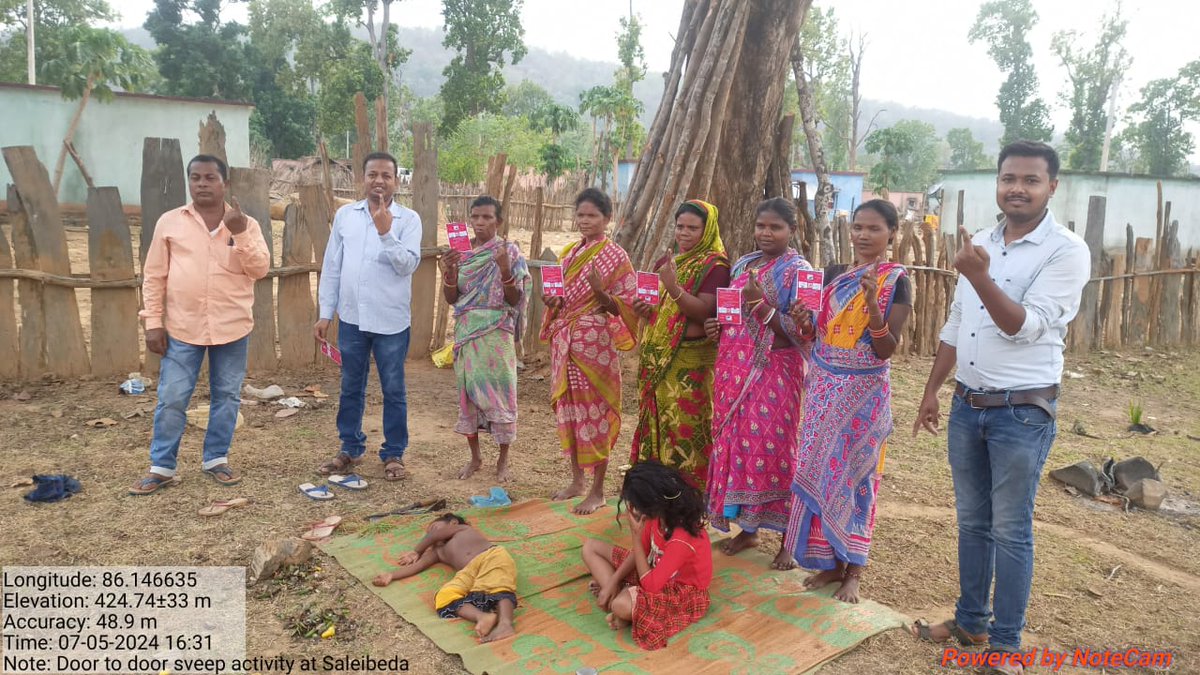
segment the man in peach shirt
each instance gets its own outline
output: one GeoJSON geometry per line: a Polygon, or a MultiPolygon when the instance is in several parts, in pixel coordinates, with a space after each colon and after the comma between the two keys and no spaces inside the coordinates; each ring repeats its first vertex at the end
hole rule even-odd
{"type": "Polygon", "coordinates": [[[209,359],[211,401],[209,423],[203,446],[203,471],[221,485],[236,485],[241,479],[226,461],[240,405],[240,392],[246,369],[248,336],[253,328],[254,281],[266,276],[270,263],[269,252],[258,222],[244,214],[235,198],[230,206],[224,202],[228,170],[222,159],[200,154],[188,162],[187,173],[192,203],[166,213],[158,220],[144,266],[143,294],[144,308],[139,314],[144,319],[147,350],[162,355],[150,457],[150,471],[129,489],[131,495],[147,495],[178,483],[176,464],[179,446],[186,424],[186,413],[206,352],[209,359]]]}

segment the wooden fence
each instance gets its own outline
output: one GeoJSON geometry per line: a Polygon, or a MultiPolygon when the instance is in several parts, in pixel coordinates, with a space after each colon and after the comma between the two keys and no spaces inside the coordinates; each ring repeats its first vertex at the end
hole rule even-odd
{"type": "MultiPolygon", "coordinates": [[[[70,377],[85,375],[118,376],[131,371],[156,372],[158,358],[143,350],[137,312],[140,305],[140,267],[160,214],[184,204],[187,199],[178,140],[147,138],[144,144],[140,231],[132,227],[116,188],[91,188],[86,208],[88,274],[73,273],[66,229],[46,171],[30,146],[2,149],[14,183],[6,191],[11,243],[0,228],[0,380],[35,379],[49,373],[70,377]],[[76,289],[90,289],[90,312],[81,313],[76,289]]],[[[1181,253],[1177,222],[1170,220],[1170,203],[1157,210],[1159,238],[1135,238],[1129,225],[1124,252],[1103,251],[1104,197],[1093,197],[1084,236],[1092,251],[1093,277],[1085,289],[1080,312],[1069,332],[1070,346],[1077,350],[1150,344],[1167,346],[1200,344],[1200,274],[1193,252],[1181,253]]],[[[252,371],[310,367],[321,359],[310,333],[316,317],[315,288],[334,210],[330,186],[305,185],[284,211],[282,236],[274,237],[268,193],[270,177],[266,170],[232,168],[229,190],[260,224],[273,256],[269,276],[256,284],[249,362],[252,371]]],[[[423,220],[422,261],[413,280],[413,331],[409,358],[423,359],[445,343],[451,311],[441,296],[436,264],[442,215],[463,220],[472,193],[440,194],[431,135],[420,135],[412,185],[398,197],[418,211],[423,220]]],[[[954,291],[956,239],[922,223],[903,222],[893,247],[893,258],[909,267],[914,287],[914,312],[902,341],[902,353],[932,355],[954,291]]],[[[553,250],[543,248],[542,233],[570,221],[570,205],[546,203],[540,188],[528,199],[509,198],[508,225],[532,230],[531,246],[535,289],[540,286],[540,265],[554,260],[553,250]]],[[[852,259],[849,225],[843,217],[832,225],[832,258],[843,263],[852,259]]],[[[544,307],[535,293],[522,345],[526,356],[543,348],[536,337],[544,307]]]]}

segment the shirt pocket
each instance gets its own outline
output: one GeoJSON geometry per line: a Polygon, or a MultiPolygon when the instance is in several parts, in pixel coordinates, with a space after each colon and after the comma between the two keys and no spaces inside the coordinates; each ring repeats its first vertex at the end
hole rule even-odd
{"type": "Polygon", "coordinates": [[[1020,303],[1022,302],[1026,293],[1032,284],[1035,276],[1027,274],[1012,274],[999,278],[1001,288],[1008,297],[1015,302],[1020,303]]]}
{"type": "Polygon", "coordinates": [[[222,269],[230,274],[239,275],[244,275],[244,270],[240,256],[233,245],[223,245],[221,250],[217,255],[218,262],[222,269]]]}

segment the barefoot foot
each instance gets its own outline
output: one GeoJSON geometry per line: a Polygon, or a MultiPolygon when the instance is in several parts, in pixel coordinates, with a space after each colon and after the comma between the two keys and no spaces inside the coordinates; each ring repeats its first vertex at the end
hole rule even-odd
{"type": "Polygon", "coordinates": [[[781,548],[771,563],[771,567],[776,570],[786,571],[794,569],[796,565],[791,553],[781,548]]]}
{"type": "Polygon", "coordinates": [[[571,499],[580,496],[584,493],[584,486],[582,482],[574,482],[553,494],[551,498],[554,501],[561,501],[571,499]]]}
{"type": "Polygon", "coordinates": [[[458,479],[463,480],[470,478],[474,473],[480,469],[482,460],[473,458],[458,474],[458,479]]]}
{"type": "Polygon", "coordinates": [[[631,624],[629,622],[618,617],[614,613],[610,613],[606,615],[606,620],[610,628],[615,631],[621,629],[631,624]]]}
{"type": "Polygon", "coordinates": [[[725,541],[721,547],[722,552],[730,556],[735,555],[746,549],[756,547],[759,542],[758,536],[756,532],[750,533],[743,531],[734,537],[725,541]]]}
{"type": "Polygon", "coordinates": [[[593,580],[588,583],[588,589],[590,593],[594,596],[598,597],[601,589],[600,585],[597,581],[593,580]]]}
{"type": "Polygon", "coordinates": [[[502,460],[497,463],[496,472],[497,481],[502,484],[508,483],[510,480],[510,476],[506,459],[502,460]]]}
{"type": "Polygon", "coordinates": [[[845,575],[841,585],[833,595],[835,599],[852,604],[856,604],[860,601],[858,592],[861,573],[854,573],[848,572],[845,575]]]}
{"type": "Polygon", "coordinates": [[[476,622],[474,632],[481,641],[493,631],[497,625],[499,620],[498,614],[491,612],[482,612],[476,622]]]}
{"type": "Polygon", "coordinates": [[[805,579],[803,583],[804,587],[811,589],[821,588],[828,584],[841,582],[845,573],[840,569],[834,569],[832,570],[827,570],[811,575],[805,579]]]}
{"type": "Polygon", "coordinates": [[[481,643],[489,643],[503,640],[515,635],[515,629],[512,623],[507,621],[499,621],[492,631],[480,640],[481,643]]]}
{"type": "Polygon", "coordinates": [[[590,495],[574,507],[572,511],[577,515],[588,515],[593,513],[606,504],[603,496],[590,495]]]}

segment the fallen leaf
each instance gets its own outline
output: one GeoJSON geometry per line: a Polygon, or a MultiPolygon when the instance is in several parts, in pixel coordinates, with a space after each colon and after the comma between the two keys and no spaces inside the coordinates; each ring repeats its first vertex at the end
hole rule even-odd
{"type": "Polygon", "coordinates": [[[323,639],[328,639],[333,637],[336,633],[336,626],[332,623],[325,631],[321,633],[320,637],[323,639]]]}
{"type": "Polygon", "coordinates": [[[98,419],[89,420],[84,423],[88,426],[96,428],[105,428],[117,425],[117,421],[110,418],[96,418],[98,419]]]}
{"type": "Polygon", "coordinates": [[[13,396],[14,400],[21,401],[27,401],[31,400],[32,396],[26,391],[21,391],[13,396]]]}
{"type": "Polygon", "coordinates": [[[35,483],[31,477],[26,477],[18,479],[11,484],[10,488],[24,487],[25,486],[33,485],[35,483]]]}
{"type": "Polygon", "coordinates": [[[277,418],[285,418],[290,417],[299,413],[299,408],[284,408],[276,413],[275,416],[277,418]]]}

